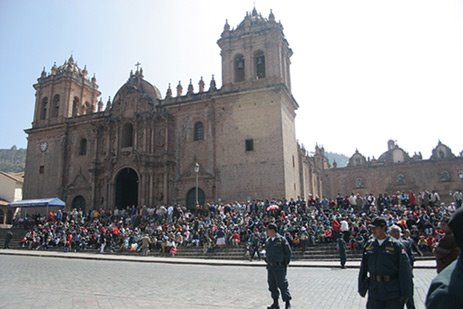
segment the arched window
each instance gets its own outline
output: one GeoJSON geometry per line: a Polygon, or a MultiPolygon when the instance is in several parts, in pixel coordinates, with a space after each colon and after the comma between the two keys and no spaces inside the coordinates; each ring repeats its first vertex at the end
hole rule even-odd
{"type": "Polygon", "coordinates": [[[79,114],[79,105],[80,101],[78,97],[74,97],[73,102],[73,108],[72,115],[74,116],[78,116],[79,114]]]}
{"type": "Polygon", "coordinates": [[[397,174],[396,181],[396,185],[405,185],[406,183],[406,179],[404,175],[403,174],[399,174],[398,176],[397,174]]]}
{"type": "Polygon", "coordinates": [[[204,140],[204,126],[202,122],[196,122],[194,126],[194,141],[199,141],[204,140]]]}
{"type": "Polygon", "coordinates": [[[356,178],[355,183],[355,187],[358,189],[364,188],[365,187],[364,180],[363,178],[359,177],[360,178],[356,178]]]}
{"type": "Polygon", "coordinates": [[[60,95],[56,94],[53,98],[52,115],[52,117],[58,117],[59,113],[60,101],[60,95]]]}
{"type": "Polygon", "coordinates": [[[6,219],[6,224],[12,224],[13,222],[13,212],[10,208],[7,212],[6,219]]]}
{"type": "Polygon", "coordinates": [[[439,159],[445,159],[446,156],[444,151],[443,151],[441,148],[438,152],[439,159]]]}
{"type": "Polygon", "coordinates": [[[122,130],[121,147],[123,148],[128,147],[132,147],[133,145],[133,127],[131,123],[127,123],[123,126],[122,130]]]}
{"type": "Polygon", "coordinates": [[[48,106],[48,98],[46,97],[45,96],[42,100],[41,105],[40,116],[40,120],[45,120],[47,116],[48,106]]]}
{"type": "Polygon", "coordinates": [[[245,80],[245,61],[243,56],[241,55],[237,55],[234,59],[234,70],[235,82],[240,82],[245,80]]]}
{"type": "Polygon", "coordinates": [[[255,55],[255,65],[256,79],[260,79],[265,78],[266,74],[265,69],[265,57],[263,51],[257,51],[255,55]]]}
{"type": "Polygon", "coordinates": [[[84,197],[80,195],[79,195],[75,197],[72,202],[72,209],[81,209],[84,213],[86,209],[86,202],[84,197]]]}
{"type": "Polygon", "coordinates": [[[86,155],[87,151],[87,139],[83,138],[80,140],[79,151],[79,155],[84,156],[82,155],[86,155]]]}
{"type": "Polygon", "coordinates": [[[451,177],[449,172],[446,170],[444,170],[439,173],[439,178],[441,182],[447,182],[451,181],[451,177]]]}

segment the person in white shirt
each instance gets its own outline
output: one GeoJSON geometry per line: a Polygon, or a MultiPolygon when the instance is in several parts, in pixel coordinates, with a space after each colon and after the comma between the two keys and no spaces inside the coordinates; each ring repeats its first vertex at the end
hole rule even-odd
{"type": "Polygon", "coordinates": [[[342,235],[343,233],[343,238],[346,243],[348,243],[350,239],[350,232],[349,225],[346,219],[347,218],[342,218],[344,219],[340,222],[341,226],[340,228],[342,235]]]}

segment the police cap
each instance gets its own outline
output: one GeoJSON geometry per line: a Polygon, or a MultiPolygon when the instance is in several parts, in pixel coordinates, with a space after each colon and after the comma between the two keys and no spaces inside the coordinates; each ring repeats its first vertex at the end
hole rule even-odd
{"type": "Polygon", "coordinates": [[[276,232],[277,231],[277,227],[276,224],[272,223],[271,223],[267,225],[267,229],[270,230],[272,230],[276,232]]]}
{"type": "Polygon", "coordinates": [[[383,217],[379,217],[381,216],[374,218],[370,225],[368,226],[371,227],[386,227],[386,219],[383,217]]]}

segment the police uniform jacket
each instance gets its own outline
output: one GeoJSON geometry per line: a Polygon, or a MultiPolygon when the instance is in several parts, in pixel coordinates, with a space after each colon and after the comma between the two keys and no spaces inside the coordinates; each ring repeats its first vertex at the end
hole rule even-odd
{"type": "Polygon", "coordinates": [[[364,249],[358,281],[359,294],[364,297],[368,289],[368,297],[377,300],[384,301],[398,299],[407,299],[411,294],[411,284],[412,280],[411,273],[411,268],[408,256],[403,245],[398,241],[388,236],[381,245],[374,239],[370,239],[366,244],[364,249]]]}
{"type": "Polygon", "coordinates": [[[444,269],[439,274],[431,283],[426,300],[426,308],[431,309],[452,309],[463,308],[463,258],[461,255],[459,258],[444,269]]]}
{"type": "Polygon", "coordinates": [[[400,240],[399,240],[404,247],[406,252],[409,259],[410,264],[413,269],[414,260],[413,251],[413,240],[411,239],[402,239],[400,240]]]}
{"type": "Polygon", "coordinates": [[[277,233],[274,239],[268,238],[266,242],[266,261],[269,267],[282,266],[286,266],[290,263],[291,257],[292,251],[291,253],[291,248],[288,242],[284,237],[277,233]]]}

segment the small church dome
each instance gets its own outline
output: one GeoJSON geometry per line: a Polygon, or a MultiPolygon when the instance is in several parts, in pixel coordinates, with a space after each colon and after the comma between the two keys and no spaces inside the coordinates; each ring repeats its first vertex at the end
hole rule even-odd
{"type": "Polygon", "coordinates": [[[155,86],[150,83],[143,78],[142,69],[135,71],[135,75],[131,72],[129,79],[117,92],[114,98],[114,102],[119,101],[120,97],[136,92],[144,95],[154,100],[161,100],[161,94],[159,89],[155,86]]]}

